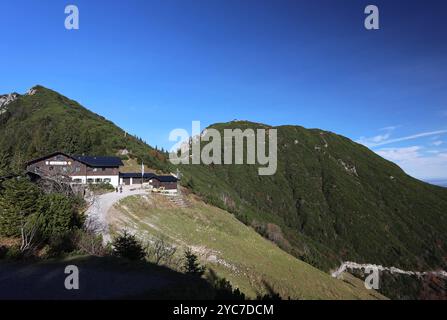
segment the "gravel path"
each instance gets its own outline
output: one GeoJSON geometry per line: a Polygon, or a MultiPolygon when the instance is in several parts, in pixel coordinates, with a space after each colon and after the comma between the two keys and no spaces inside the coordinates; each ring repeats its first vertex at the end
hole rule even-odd
{"type": "Polygon", "coordinates": [[[141,189],[137,186],[124,186],[122,194],[118,192],[107,193],[102,195],[98,195],[93,198],[90,206],[86,212],[87,218],[86,222],[87,226],[96,230],[102,233],[103,237],[104,243],[110,242],[111,238],[109,232],[109,228],[107,216],[112,206],[121,200],[129,196],[147,194],[148,192],[147,190],[141,189]]]}

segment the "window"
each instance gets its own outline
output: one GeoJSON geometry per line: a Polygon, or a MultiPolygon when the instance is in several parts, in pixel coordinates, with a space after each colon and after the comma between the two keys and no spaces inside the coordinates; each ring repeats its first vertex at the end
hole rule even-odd
{"type": "Polygon", "coordinates": [[[100,178],[96,178],[95,181],[97,183],[102,183],[102,179],[100,178]]]}
{"type": "Polygon", "coordinates": [[[67,172],[67,167],[63,167],[62,170],[63,172],[67,172]]]}
{"type": "Polygon", "coordinates": [[[88,178],[87,181],[87,183],[93,183],[94,181],[94,179],[90,178],[88,178]]]}
{"type": "Polygon", "coordinates": [[[75,172],[80,172],[81,170],[81,168],[80,167],[76,167],[75,170],[75,172]]]}
{"type": "Polygon", "coordinates": [[[97,172],[97,168],[93,168],[92,172],[93,170],[93,172],[97,172]]]}
{"type": "Polygon", "coordinates": [[[106,178],[102,181],[104,181],[104,183],[111,183],[111,179],[110,178],[106,178]]]}
{"type": "Polygon", "coordinates": [[[80,183],[78,184],[82,183],[82,179],[76,178],[77,179],[73,179],[74,184],[75,183],[80,183]]]}
{"type": "Polygon", "coordinates": [[[106,168],[102,168],[103,173],[105,170],[106,172],[106,168]]]}

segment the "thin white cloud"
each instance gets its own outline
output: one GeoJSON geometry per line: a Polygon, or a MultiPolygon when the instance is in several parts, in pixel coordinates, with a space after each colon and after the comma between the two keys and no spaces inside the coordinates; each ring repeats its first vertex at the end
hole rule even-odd
{"type": "Polygon", "coordinates": [[[442,143],[443,145],[443,141],[439,140],[432,142],[431,144],[435,146],[440,146],[442,143]]]}
{"type": "Polygon", "coordinates": [[[380,143],[389,139],[390,135],[389,133],[385,133],[387,134],[378,135],[371,137],[367,138],[365,137],[361,137],[357,142],[369,147],[372,146],[376,145],[380,143]]]}
{"type": "Polygon", "coordinates": [[[386,126],[388,127],[384,127],[378,130],[382,131],[393,131],[401,126],[386,126]]]}
{"type": "Polygon", "coordinates": [[[411,146],[413,147],[397,148],[384,148],[376,151],[376,153],[389,160],[396,162],[402,161],[406,161],[410,159],[414,159],[420,156],[420,152],[419,151],[423,148],[419,146],[411,146]]]}
{"type": "Polygon", "coordinates": [[[376,153],[385,158],[396,163],[398,165],[408,174],[419,179],[425,180],[438,179],[447,179],[447,152],[437,153],[432,152],[425,156],[423,152],[424,148],[420,146],[411,146],[413,147],[397,148],[384,148],[376,151],[376,153]]]}
{"type": "Polygon", "coordinates": [[[383,137],[387,135],[381,135],[370,138],[361,137],[358,141],[360,143],[365,145],[369,147],[375,147],[393,143],[405,141],[425,137],[447,133],[447,130],[438,130],[436,131],[424,132],[416,134],[398,138],[392,139],[388,139],[388,137],[387,136],[384,140],[383,137]]]}

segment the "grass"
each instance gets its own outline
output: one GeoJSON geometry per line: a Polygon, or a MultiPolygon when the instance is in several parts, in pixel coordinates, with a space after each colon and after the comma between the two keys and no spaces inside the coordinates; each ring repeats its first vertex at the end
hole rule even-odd
{"type": "MultiPolygon", "coordinates": [[[[141,171],[141,162],[140,162],[133,158],[129,159],[123,161],[124,166],[120,167],[120,172],[125,173],[140,173],[141,171]]],[[[145,170],[144,171],[145,173],[154,172],[160,173],[158,172],[160,171],[153,168],[151,168],[146,165],[144,165],[145,170]]]]}
{"type": "Polygon", "coordinates": [[[363,283],[359,282],[352,277],[348,277],[345,281],[334,279],[327,274],[297,259],[278,248],[276,245],[262,237],[252,229],[243,224],[228,212],[206,204],[189,195],[188,200],[191,205],[187,208],[178,208],[163,196],[158,195],[134,196],[126,198],[116,205],[111,220],[114,232],[124,229],[135,231],[139,237],[148,240],[152,238],[166,237],[173,243],[183,248],[190,247],[201,257],[202,262],[220,276],[228,279],[234,286],[239,288],[247,295],[252,298],[261,293],[266,293],[270,287],[284,298],[301,299],[379,299],[384,297],[373,291],[367,290],[363,287],[363,283]]]}

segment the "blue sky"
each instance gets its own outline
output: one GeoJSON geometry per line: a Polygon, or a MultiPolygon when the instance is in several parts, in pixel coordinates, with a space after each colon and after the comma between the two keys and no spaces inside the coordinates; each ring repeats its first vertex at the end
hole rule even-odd
{"type": "Polygon", "coordinates": [[[57,0],[33,1],[1,1],[0,38],[0,93],[17,92],[22,93],[35,84],[40,84],[58,91],[111,120],[128,131],[142,137],[151,145],[168,148],[174,143],[168,141],[169,132],[176,128],[191,128],[191,120],[200,120],[203,127],[213,123],[241,119],[277,125],[294,124],[333,131],[365,144],[383,156],[399,164],[411,175],[424,179],[447,179],[447,50],[447,3],[443,1],[395,1],[330,0],[325,1],[245,0],[216,0],[66,1],[57,0]],[[364,28],[364,7],[369,4],[378,5],[380,12],[380,30],[369,31],[364,28]],[[76,4],[80,11],[80,29],[68,31],[64,27],[66,4],[76,4]]]}

